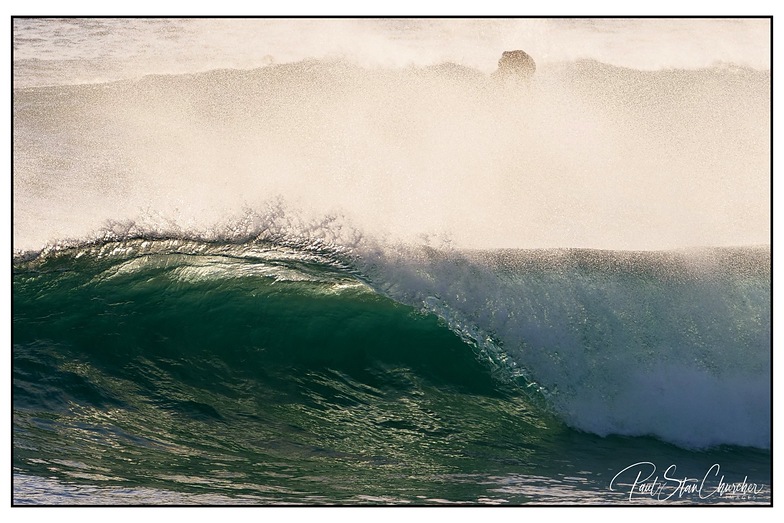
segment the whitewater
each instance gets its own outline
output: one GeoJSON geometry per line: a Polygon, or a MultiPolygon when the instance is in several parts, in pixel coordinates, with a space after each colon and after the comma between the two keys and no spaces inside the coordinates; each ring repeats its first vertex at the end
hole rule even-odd
{"type": "MultiPolygon", "coordinates": [[[[771,181],[770,21],[765,19],[16,19],[14,23],[13,158],[13,271],[14,498],[17,503],[255,503],[437,504],[626,503],[632,498],[609,488],[614,475],[636,462],[678,463],[683,472],[700,479],[715,461],[731,476],[770,486],[771,410],[771,181]],[[502,51],[524,49],[537,63],[532,77],[497,74],[502,51]],[[157,463],[146,473],[130,465],[137,461],[157,463]]],[[[770,489],[764,486],[755,498],[685,497],[677,502],[770,503],[770,489]]]]}

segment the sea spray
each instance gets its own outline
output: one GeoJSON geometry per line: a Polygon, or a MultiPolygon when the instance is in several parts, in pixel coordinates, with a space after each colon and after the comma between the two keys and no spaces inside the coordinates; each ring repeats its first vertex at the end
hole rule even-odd
{"type": "Polygon", "coordinates": [[[154,76],[108,84],[22,89],[15,92],[14,123],[15,248],[30,249],[64,237],[86,235],[108,219],[123,220],[154,213],[183,227],[204,229],[245,207],[258,208],[275,197],[308,211],[313,219],[337,213],[346,215],[366,233],[412,242],[422,235],[448,234],[456,246],[481,248],[584,247],[615,249],[656,249],[702,245],[742,245],[766,243],[769,235],[769,73],[747,69],[642,72],[583,62],[538,70],[532,85],[511,87],[466,69],[364,69],[347,63],[310,61],[245,71],[229,70],[174,76],[154,76]]]}

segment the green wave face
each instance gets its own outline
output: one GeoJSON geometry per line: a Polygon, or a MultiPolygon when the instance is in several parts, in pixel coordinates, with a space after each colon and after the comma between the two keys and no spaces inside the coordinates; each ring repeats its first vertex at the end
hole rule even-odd
{"type": "MultiPolygon", "coordinates": [[[[520,399],[503,393],[469,347],[434,318],[375,294],[350,275],[281,259],[252,260],[221,256],[168,253],[106,260],[71,255],[18,269],[14,279],[14,461],[17,468],[37,475],[163,488],[225,490],[238,494],[266,495],[268,489],[284,500],[299,499],[310,491],[339,493],[379,467],[393,475],[447,473],[482,455],[482,441],[493,441],[495,432],[519,433],[521,442],[543,425],[520,399]],[[277,490],[278,477],[300,478],[277,490]]],[[[369,487],[369,494],[388,491],[384,483],[369,487]]]]}
{"type": "MultiPolygon", "coordinates": [[[[717,457],[709,452],[691,453],[648,438],[599,437],[569,429],[521,382],[500,375],[494,364],[434,316],[378,295],[353,272],[330,258],[288,249],[129,241],[68,251],[30,261],[17,261],[13,282],[14,479],[29,503],[40,489],[43,502],[142,503],[505,503],[602,501],[613,473],[651,453],[697,471],[706,470],[717,457]],[[76,483],[83,499],[69,498],[63,484],[76,483]]],[[[764,474],[770,453],[745,450],[740,457],[722,455],[722,466],[764,474]]]]}

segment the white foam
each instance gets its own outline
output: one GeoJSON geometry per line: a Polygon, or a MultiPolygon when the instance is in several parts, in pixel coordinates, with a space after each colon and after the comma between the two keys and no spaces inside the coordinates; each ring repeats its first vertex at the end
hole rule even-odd
{"type": "Polygon", "coordinates": [[[684,447],[701,448],[724,444],[769,448],[771,443],[770,318],[770,283],[763,251],[741,254],[722,251],[633,255],[629,253],[548,251],[471,254],[426,250],[377,252],[372,264],[381,291],[403,302],[422,307],[441,316],[454,331],[505,365],[511,371],[537,383],[553,408],[570,426],[597,434],[650,435],[684,447]]]}

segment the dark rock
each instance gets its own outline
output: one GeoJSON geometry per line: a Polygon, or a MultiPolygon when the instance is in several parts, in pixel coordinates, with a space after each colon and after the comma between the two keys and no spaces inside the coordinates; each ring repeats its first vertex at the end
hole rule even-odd
{"type": "Polygon", "coordinates": [[[498,63],[498,69],[492,76],[504,78],[514,77],[526,79],[530,78],[534,73],[536,69],[536,64],[532,57],[522,50],[514,50],[512,51],[504,51],[501,58],[498,63]]]}

